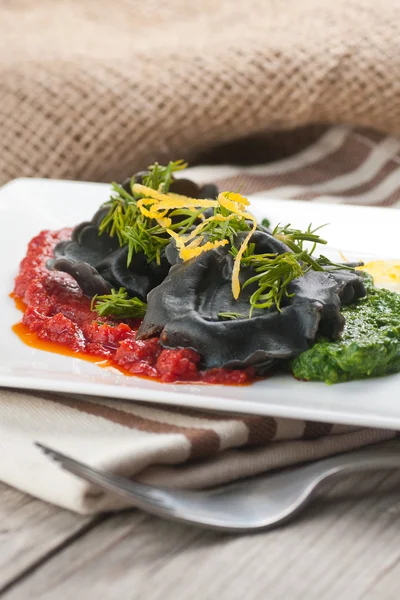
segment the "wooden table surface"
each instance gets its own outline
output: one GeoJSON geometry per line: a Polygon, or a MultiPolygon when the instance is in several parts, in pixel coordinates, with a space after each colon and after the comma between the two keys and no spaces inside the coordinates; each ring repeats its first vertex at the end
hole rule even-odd
{"type": "Polygon", "coordinates": [[[330,482],[307,511],[291,523],[279,529],[254,535],[238,536],[223,535],[157,519],[135,510],[97,517],[83,517],[47,504],[0,484],[0,596],[2,600],[98,599],[193,600],[223,599],[236,600],[279,600],[283,599],[322,600],[393,600],[399,596],[400,562],[400,472],[379,472],[343,478],[330,482]]]}

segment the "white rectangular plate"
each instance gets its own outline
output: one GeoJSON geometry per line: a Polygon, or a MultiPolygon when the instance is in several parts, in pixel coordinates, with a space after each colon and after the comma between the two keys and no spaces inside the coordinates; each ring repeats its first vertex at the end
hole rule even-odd
{"type": "MultiPolygon", "coordinates": [[[[11,330],[12,325],[20,320],[21,316],[8,296],[30,239],[42,229],[55,229],[76,224],[91,217],[100,204],[108,198],[110,189],[108,185],[33,179],[18,179],[0,189],[0,273],[2,282],[0,300],[1,327],[0,346],[0,385],[7,387],[85,394],[130,400],[184,405],[197,408],[275,416],[378,427],[400,428],[400,374],[367,380],[344,383],[331,386],[317,382],[300,382],[288,375],[280,375],[243,387],[163,384],[121,374],[81,360],[33,349],[23,344],[11,330]]],[[[251,211],[259,218],[268,217],[273,224],[284,222],[300,227],[315,224],[330,223],[323,231],[332,248],[340,249],[348,259],[380,257],[395,258],[399,256],[400,210],[321,204],[264,198],[259,194],[252,201],[251,211]]],[[[332,255],[338,257],[337,250],[331,250],[332,255]]]]}

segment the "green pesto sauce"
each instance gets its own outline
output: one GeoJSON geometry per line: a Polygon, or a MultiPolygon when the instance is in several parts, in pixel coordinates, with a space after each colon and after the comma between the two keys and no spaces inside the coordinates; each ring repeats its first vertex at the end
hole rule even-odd
{"type": "Polygon", "coordinates": [[[311,348],[294,359],[291,365],[294,376],[299,379],[323,381],[329,384],[351,380],[383,375],[400,371],[400,294],[382,289],[376,289],[370,279],[366,279],[367,296],[348,306],[343,307],[341,311],[346,320],[346,322],[341,340],[334,342],[321,338],[311,348]]]}

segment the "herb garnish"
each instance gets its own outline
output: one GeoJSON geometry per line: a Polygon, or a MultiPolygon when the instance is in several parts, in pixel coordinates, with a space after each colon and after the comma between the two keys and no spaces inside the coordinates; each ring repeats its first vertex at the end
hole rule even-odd
{"type": "Polygon", "coordinates": [[[313,229],[311,223],[305,232],[298,229],[293,229],[289,224],[283,227],[279,225],[275,228],[272,234],[278,239],[282,241],[296,254],[306,252],[300,259],[307,263],[315,270],[320,271],[325,270],[324,267],[328,267],[332,270],[343,269],[350,270],[354,270],[356,266],[346,263],[335,263],[325,256],[321,254],[317,259],[312,256],[316,248],[317,244],[321,244],[326,245],[328,242],[315,233],[324,227],[328,224],[321,225],[313,229]],[[313,242],[312,248],[308,250],[304,248],[304,241],[313,242]]]}
{"type": "MultiPolygon", "coordinates": [[[[179,171],[184,170],[189,165],[183,160],[179,160],[175,161],[170,161],[166,167],[161,165],[156,162],[152,165],[148,167],[149,175],[144,175],[142,179],[144,185],[153,189],[161,191],[164,193],[168,193],[171,184],[173,180],[173,173],[179,171]]],[[[134,177],[131,183],[131,187],[134,182],[134,177]]]]}
{"type": "Polygon", "coordinates": [[[305,274],[312,267],[303,267],[301,261],[304,257],[306,253],[302,252],[296,255],[291,252],[287,252],[279,255],[273,254],[262,254],[250,256],[243,259],[242,263],[252,266],[257,275],[247,279],[242,288],[244,288],[253,283],[257,283],[259,288],[250,296],[250,310],[249,317],[251,317],[254,309],[264,309],[269,308],[274,305],[279,311],[283,297],[292,297],[288,292],[288,285],[295,279],[305,274]]]}
{"type": "MultiPolygon", "coordinates": [[[[127,265],[131,263],[133,255],[142,251],[146,256],[148,262],[154,261],[160,265],[162,250],[170,243],[171,239],[165,228],[157,223],[156,221],[145,216],[139,211],[134,224],[125,226],[122,235],[125,242],[128,246],[128,250],[127,265]]],[[[200,216],[204,210],[190,210],[181,209],[177,210],[173,210],[168,214],[169,218],[179,217],[179,222],[170,226],[171,230],[178,230],[182,233],[186,232],[200,216]]]]}
{"type": "Polygon", "coordinates": [[[217,217],[216,219],[210,221],[208,225],[202,229],[202,234],[206,236],[208,240],[212,242],[224,240],[228,240],[230,245],[233,246],[236,235],[241,232],[248,232],[251,228],[245,218],[220,205],[214,208],[214,217],[217,217]],[[217,219],[219,215],[220,216],[227,220],[222,221],[217,219]]]}
{"type": "Polygon", "coordinates": [[[247,318],[248,315],[240,314],[242,313],[228,312],[221,312],[217,314],[218,318],[222,319],[223,320],[232,320],[244,318],[247,318]]]}
{"type": "Polygon", "coordinates": [[[117,236],[120,246],[125,245],[124,232],[127,227],[135,224],[139,212],[135,198],[114,181],[112,184],[113,194],[110,199],[102,206],[110,209],[102,220],[99,226],[99,235],[106,233],[111,237],[117,236]]]}
{"type": "Polygon", "coordinates": [[[311,223],[305,232],[298,229],[293,229],[290,224],[284,225],[286,226],[277,225],[273,231],[272,235],[287,245],[293,252],[296,255],[304,252],[303,261],[311,265],[314,270],[324,270],[312,256],[317,244],[326,244],[328,242],[315,233],[327,224],[312,229],[311,223]],[[314,243],[310,250],[304,250],[304,242],[306,241],[314,243]]]}
{"type": "MultiPolygon", "coordinates": [[[[250,318],[255,309],[266,309],[274,306],[280,311],[283,300],[290,297],[288,287],[293,280],[306,274],[311,269],[322,272],[327,267],[332,269],[353,268],[346,265],[334,263],[322,255],[317,258],[312,255],[318,245],[328,243],[317,233],[324,225],[313,229],[311,225],[304,231],[292,228],[290,224],[276,226],[272,233],[274,237],[286,244],[288,251],[281,254],[255,254],[255,245],[250,243],[251,237],[256,228],[256,221],[253,215],[247,212],[248,200],[238,193],[222,192],[216,200],[202,200],[190,198],[169,192],[174,172],[183,170],[187,165],[182,159],[163,166],[156,163],[150,166],[147,174],[143,175],[140,183],[132,176],[130,193],[117,184],[113,184],[114,196],[104,205],[110,209],[99,227],[100,234],[107,232],[111,236],[116,235],[121,246],[128,245],[127,265],[131,263],[133,256],[138,253],[144,253],[148,261],[160,264],[163,250],[174,239],[181,259],[188,260],[208,250],[227,245],[235,259],[232,274],[232,295],[236,300],[240,293],[239,271],[241,265],[251,267],[255,274],[243,283],[243,288],[256,283],[256,288],[250,298],[250,318]],[[239,248],[235,247],[235,240],[241,231],[247,234],[239,248]],[[211,209],[213,213],[206,218],[204,212],[211,209]]],[[[131,302],[124,290],[117,292],[113,290],[112,295],[98,298],[95,305],[105,312],[98,314],[115,314],[119,311],[124,314],[138,309],[128,308],[124,303],[131,302]]],[[[223,319],[240,318],[244,316],[234,312],[218,314],[223,319]]],[[[261,223],[269,228],[270,223],[265,220],[261,223]]]]}
{"type": "MultiPolygon", "coordinates": [[[[128,267],[132,259],[133,253],[144,252],[149,262],[155,259],[159,265],[161,251],[169,241],[169,236],[160,237],[165,233],[165,228],[160,228],[156,222],[144,216],[136,204],[143,196],[132,191],[135,183],[135,177],[131,179],[131,194],[116,183],[112,183],[113,195],[103,206],[109,208],[99,227],[99,235],[106,233],[112,237],[117,236],[120,246],[129,245],[128,258],[128,267]]],[[[188,165],[182,160],[168,162],[168,166],[163,166],[156,163],[148,167],[148,174],[143,176],[142,181],[147,187],[167,193],[173,180],[173,173],[185,169],[188,165]]]]}
{"type": "MultiPolygon", "coordinates": [[[[312,229],[311,223],[305,231],[293,229],[290,224],[284,226],[279,225],[273,230],[272,235],[286,244],[291,251],[280,254],[254,254],[255,244],[250,244],[241,260],[241,264],[252,267],[256,274],[248,279],[243,285],[243,289],[252,284],[257,284],[257,288],[250,297],[250,307],[249,318],[255,309],[265,309],[275,306],[280,312],[283,299],[293,296],[288,291],[289,284],[295,279],[304,275],[310,270],[323,271],[325,267],[336,269],[353,269],[353,267],[342,264],[334,263],[322,254],[318,259],[312,256],[318,243],[324,245],[328,242],[315,233],[325,225],[312,229]],[[312,242],[311,248],[307,249],[304,242],[312,242]]],[[[236,248],[232,248],[232,255],[237,256],[236,248]]]]}
{"type": "Polygon", "coordinates": [[[100,317],[111,316],[123,319],[144,317],[148,305],[137,297],[129,298],[128,293],[122,286],[117,292],[116,288],[111,290],[111,294],[94,296],[91,303],[91,310],[96,311],[100,317]]]}
{"type": "Polygon", "coordinates": [[[137,182],[134,176],[131,181],[131,194],[117,184],[113,184],[114,195],[104,206],[109,209],[99,228],[99,234],[107,233],[111,236],[116,235],[121,246],[128,245],[127,266],[131,264],[133,256],[138,253],[144,253],[149,262],[161,263],[161,253],[174,237],[181,259],[187,260],[211,249],[228,244],[232,247],[237,233],[246,231],[247,235],[235,259],[232,277],[232,291],[234,298],[238,298],[240,292],[239,273],[241,256],[247,246],[256,227],[256,219],[245,209],[249,204],[248,200],[238,193],[224,192],[215,200],[189,198],[178,194],[168,193],[173,179],[173,172],[183,170],[187,165],[182,160],[169,163],[166,168],[156,163],[149,167],[149,173],[142,177],[142,183],[137,182]],[[214,208],[213,215],[205,218],[203,213],[210,208],[214,208]]]}

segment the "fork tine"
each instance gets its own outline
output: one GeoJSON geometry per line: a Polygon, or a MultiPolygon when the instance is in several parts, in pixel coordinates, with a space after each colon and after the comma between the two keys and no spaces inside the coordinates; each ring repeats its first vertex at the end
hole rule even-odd
{"type": "Polygon", "coordinates": [[[132,500],[133,497],[140,502],[170,511],[172,509],[168,504],[162,492],[156,488],[135,482],[121,476],[94,469],[89,466],[84,464],[77,460],[35,441],[35,445],[43,451],[46,455],[59,464],[64,469],[84,479],[89,482],[107,489],[126,499],[132,500]]]}

